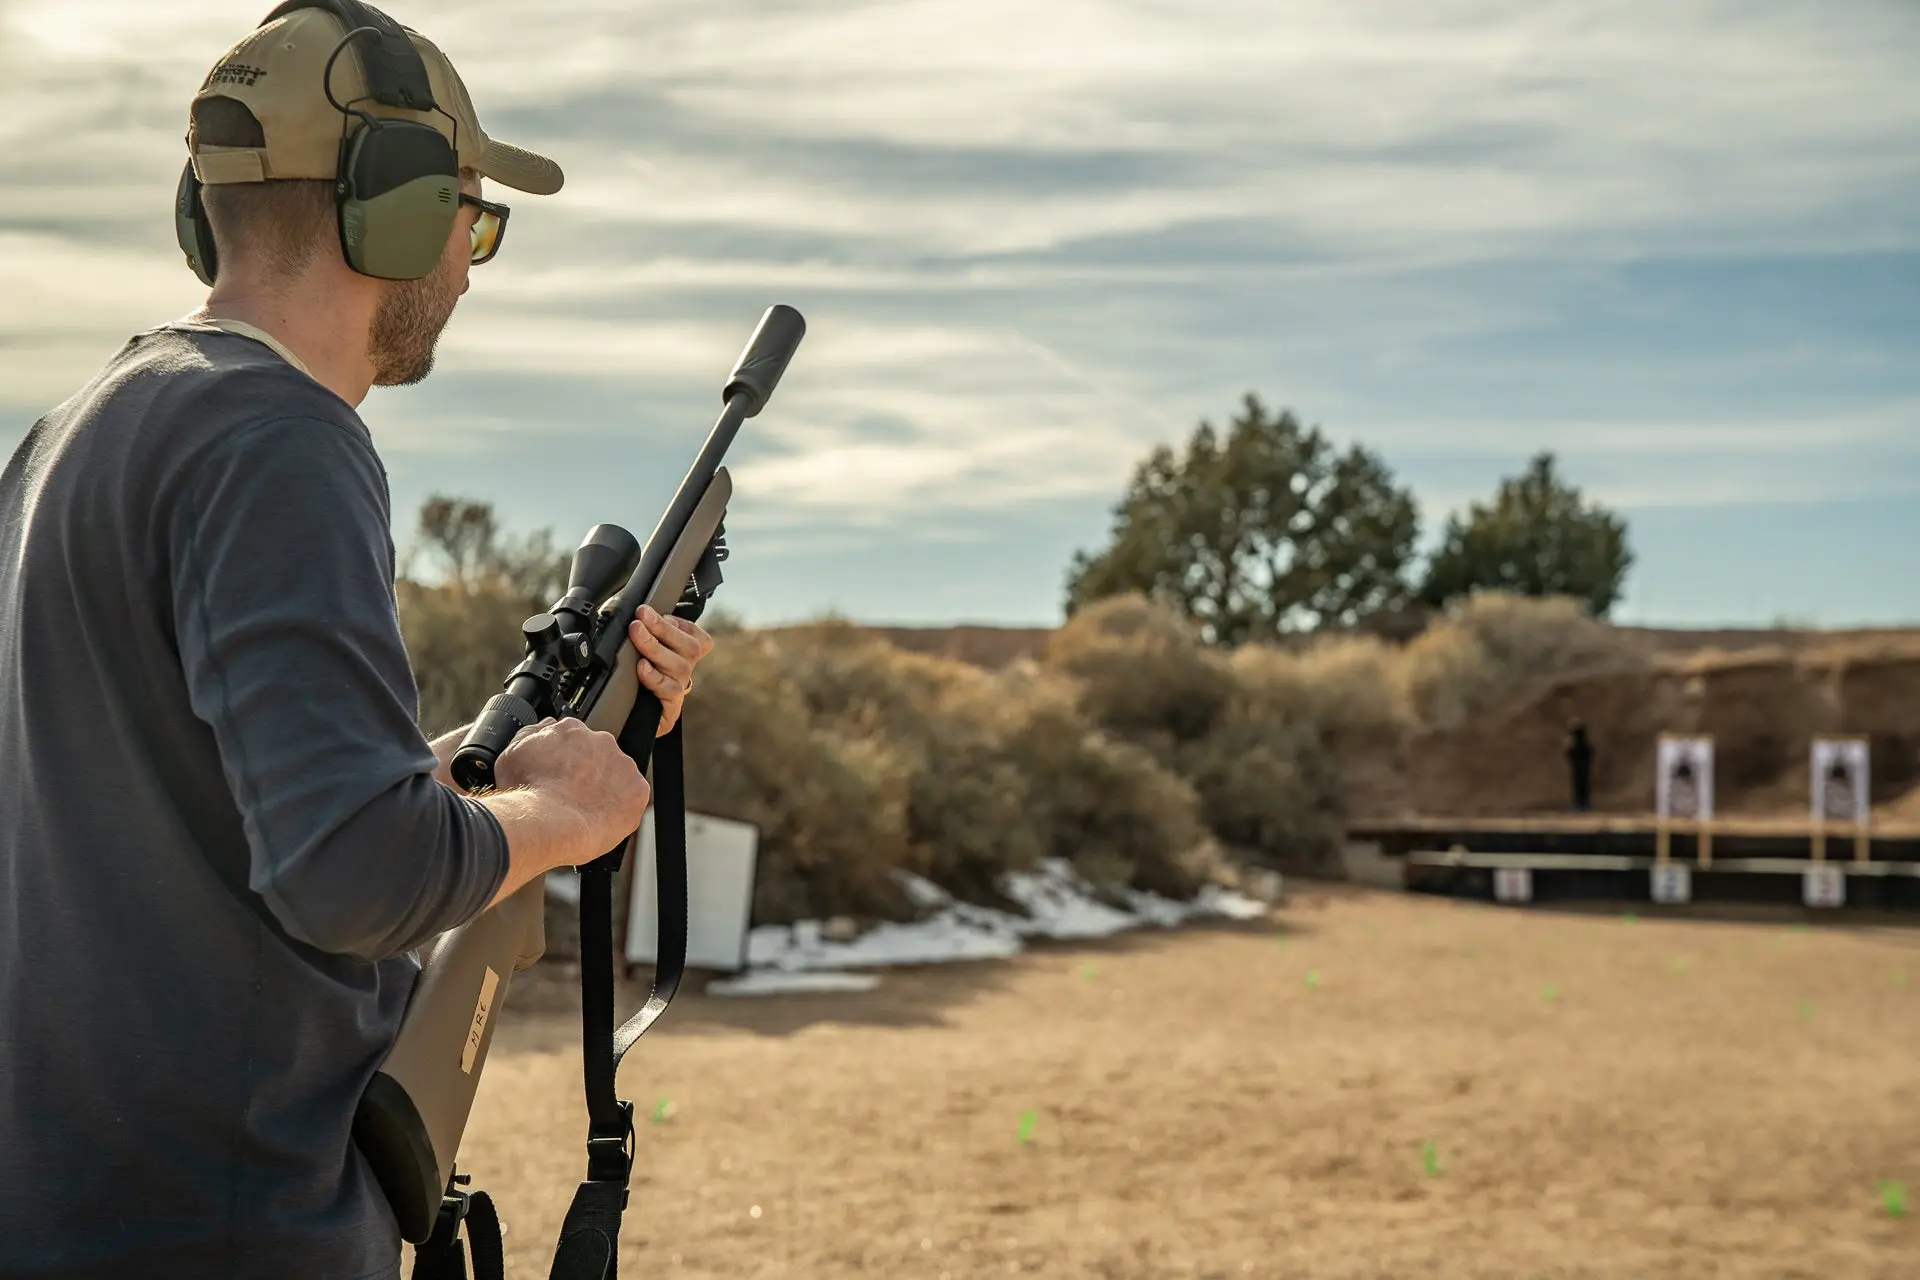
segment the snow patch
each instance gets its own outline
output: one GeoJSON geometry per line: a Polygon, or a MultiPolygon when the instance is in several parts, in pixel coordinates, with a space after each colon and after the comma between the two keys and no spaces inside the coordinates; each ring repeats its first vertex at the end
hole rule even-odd
{"type": "MultiPolygon", "coordinates": [[[[820,921],[802,921],[790,926],[762,926],[751,931],[748,942],[748,971],[724,984],[731,988],[773,979],[760,975],[809,973],[852,979],[844,970],[1010,957],[1023,949],[1026,939],[1079,940],[1105,937],[1144,926],[1168,928],[1201,918],[1256,919],[1266,915],[1268,905],[1219,886],[1205,886],[1192,902],[1182,902],[1135,890],[1123,894],[1124,910],[1110,904],[1064,859],[1048,859],[1035,871],[1007,875],[1001,887],[1008,897],[1026,910],[1024,915],[956,901],[942,888],[908,872],[895,873],[906,895],[928,915],[917,923],[884,923],[851,940],[837,943],[824,938],[820,921]]],[[[761,994],[756,990],[718,991],[722,994],[761,994]]]]}
{"type": "Polygon", "coordinates": [[[710,982],[705,989],[706,994],[734,997],[746,997],[806,993],[864,992],[875,989],[882,979],[877,975],[826,971],[814,972],[785,972],[777,970],[751,970],[737,977],[710,982]]]}
{"type": "Polygon", "coordinates": [[[545,894],[547,898],[577,906],[580,900],[580,883],[578,873],[573,867],[548,871],[544,879],[545,894]]]}

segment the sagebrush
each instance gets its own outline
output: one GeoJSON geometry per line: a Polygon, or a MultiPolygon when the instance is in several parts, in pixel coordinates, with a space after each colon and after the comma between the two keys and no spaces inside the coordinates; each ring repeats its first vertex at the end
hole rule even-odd
{"type": "MultiPolygon", "coordinates": [[[[1519,696],[1556,673],[1648,661],[1571,601],[1473,597],[1403,647],[1367,635],[1326,638],[1300,646],[1211,647],[1178,615],[1135,595],[1090,604],[1051,637],[1043,657],[995,671],[898,648],[845,621],[757,632],[715,618],[716,644],[686,717],[689,803],[697,811],[752,823],[760,833],[754,921],[768,924],[833,915],[904,919],[912,910],[893,873],[922,874],[967,900],[998,903],[1004,874],[1059,857],[1106,891],[1146,890],[1181,897],[1247,863],[1320,873],[1335,868],[1354,777],[1426,730],[1449,727],[1519,696]]],[[[528,555],[519,573],[477,573],[430,585],[403,579],[396,602],[419,682],[422,727],[439,733],[470,720],[518,656],[519,621],[550,603],[551,561],[528,555]]]]}

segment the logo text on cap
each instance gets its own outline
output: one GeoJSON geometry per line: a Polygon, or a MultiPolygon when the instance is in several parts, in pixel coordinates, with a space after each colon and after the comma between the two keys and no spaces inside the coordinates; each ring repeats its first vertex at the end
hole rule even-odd
{"type": "Polygon", "coordinates": [[[216,66],[210,74],[205,87],[223,84],[232,84],[247,87],[253,87],[266,73],[265,69],[241,63],[223,63],[216,66]]]}

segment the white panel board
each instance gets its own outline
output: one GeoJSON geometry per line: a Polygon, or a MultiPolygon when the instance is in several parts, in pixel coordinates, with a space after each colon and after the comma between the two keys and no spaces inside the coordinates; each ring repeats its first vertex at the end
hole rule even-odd
{"type": "Polygon", "coordinates": [[[1803,881],[1803,901],[1806,906],[1817,908],[1839,908],[1845,905],[1845,873],[1839,866],[1828,864],[1816,864],[1805,871],[1803,881]]]}
{"type": "Polygon", "coordinates": [[[1494,870],[1494,890],[1496,901],[1504,903],[1529,903],[1532,899],[1532,873],[1530,868],[1501,867],[1494,870]]]}
{"type": "MultiPolygon", "coordinates": [[[[757,829],[750,824],[690,813],[687,819],[689,878],[689,929],[687,962],[688,966],[734,973],[747,967],[747,941],[757,858],[757,829]]],[[[638,839],[638,864],[632,882],[626,957],[629,964],[653,963],[656,955],[658,932],[654,812],[648,809],[638,839]]]]}
{"type": "Polygon", "coordinates": [[[1870,803],[1868,742],[1860,738],[1817,738],[1812,742],[1810,787],[1812,818],[1816,823],[1864,824],[1869,820],[1870,803]]]}
{"type": "Polygon", "coordinates": [[[1713,741],[1711,737],[1663,735],[1658,744],[1656,787],[1656,811],[1661,820],[1708,821],[1713,818],[1713,741]]]}
{"type": "Polygon", "coordinates": [[[1385,856],[1378,841],[1349,841],[1342,846],[1342,858],[1344,869],[1350,881],[1372,887],[1400,890],[1406,888],[1406,864],[1403,858],[1385,856]]]}
{"type": "Polygon", "coordinates": [[[1686,904],[1691,900],[1691,867],[1683,863],[1667,862],[1656,864],[1650,871],[1650,882],[1651,897],[1655,903],[1671,905],[1686,904]]]}

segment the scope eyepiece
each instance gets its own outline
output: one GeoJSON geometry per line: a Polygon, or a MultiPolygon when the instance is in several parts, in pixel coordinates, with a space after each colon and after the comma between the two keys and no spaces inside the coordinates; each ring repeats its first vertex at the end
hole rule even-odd
{"type": "Polygon", "coordinates": [[[521,729],[538,722],[539,717],[534,707],[524,699],[509,693],[502,693],[489,700],[450,762],[450,773],[463,790],[473,793],[490,790],[495,786],[495,764],[521,729]]]}

